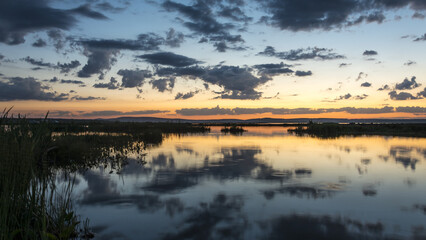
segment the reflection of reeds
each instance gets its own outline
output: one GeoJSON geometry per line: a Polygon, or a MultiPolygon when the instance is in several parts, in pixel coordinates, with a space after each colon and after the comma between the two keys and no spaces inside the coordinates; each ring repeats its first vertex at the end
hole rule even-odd
{"type": "Polygon", "coordinates": [[[0,169],[0,239],[67,239],[76,237],[79,224],[78,218],[72,210],[70,197],[73,184],[71,180],[63,193],[57,191],[52,176],[48,171],[47,158],[48,148],[51,141],[51,135],[45,120],[36,125],[32,125],[26,120],[18,117],[12,121],[8,116],[8,111],[3,111],[0,121],[0,169]]]}

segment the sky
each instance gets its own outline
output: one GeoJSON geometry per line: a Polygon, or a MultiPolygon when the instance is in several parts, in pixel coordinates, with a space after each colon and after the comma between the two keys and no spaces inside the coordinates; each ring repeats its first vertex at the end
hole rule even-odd
{"type": "Polygon", "coordinates": [[[189,1],[137,0],[1,0],[0,5],[0,108],[31,117],[49,116],[55,118],[111,118],[129,116],[200,119],[238,118],[243,119],[267,117],[286,118],[426,118],[426,0],[199,0],[189,1]]]}

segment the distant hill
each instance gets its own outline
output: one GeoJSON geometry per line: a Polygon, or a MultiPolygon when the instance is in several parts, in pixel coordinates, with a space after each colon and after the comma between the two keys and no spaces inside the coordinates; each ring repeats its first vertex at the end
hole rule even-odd
{"type": "Polygon", "coordinates": [[[306,123],[310,121],[323,123],[323,122],[346,123],[426,123],[426,119],[351,119],[329,118],[295,118],[291,119],[273,118],[259,118],[243,120],[241,119],[221,119],[203,120],[181,119],[164,118],[146,117],[118,117],[120,118],[104,119],[96,119],[99,120],[113,121],[126,122],[170,122],[193,123],[210,123],[214,124],[227,123],[245,123],[249,124],[264,123],[273,123],[277,124],[284,123],[290,124],[295,123],[306,123]]]}

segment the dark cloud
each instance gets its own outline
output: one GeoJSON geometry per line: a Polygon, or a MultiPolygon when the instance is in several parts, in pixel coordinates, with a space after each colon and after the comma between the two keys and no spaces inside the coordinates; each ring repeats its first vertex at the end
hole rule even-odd
{"type": "Polygon", "coordinates": [[[43,0],[38,1],[18,0],[2,0],[0,3],[0,42],[12,45],[20,44],[25,42],[24,36],[31,32],[53,29],[60,29],[67,30],[74,26],[77,22],[76,14],[91,18],[100,19],[106,19],[102,14],[92,10],[86,5],[74,9],[68,10],[53,8],[48,5],[49,1],[43,0]]]}
{"type": "Polygon", "coordinates": [[[138,69],[134,70],[122,69],[117,72],[118,75],[122,76],[122,82],[121,86],[125,88],[131,88],[140,87],[144,84],[146,79],[147,79],[153,76],[152,75],[150,71],[146,70],[140,70],[138,69]]]}
{"type": "Polygon", "coordinates": [[[388,93],[388,94],[392,100],[412,100],[419,99],[419,98],[414,96],[410,93],[406,92],[401,92],[397,93],[396,91],[392,91],[388,93]]]}
{"type": "Polygon", "coordinates": [[[106,71],[110,70],[113,64],[117,61],[116,58],[118,51],[116,50],[94,49],[86,50],[85,54],[88,58],[88,62],[86,64],[78,73],[78,77],[85,78],[91,77],[94,74],[99,74],[101,79],[102,79],[106,71]]]}
{"type": "Polygon", "coordinates": [[[121,12],[125,10],[127,8],[125,7],[115,7],[108,2],[103,2],[101,3],[97,3],[95,6],[96,8],[101,10],[104,11],[115,13],[121,12]]]}
{"type": "Polygon", "coordinates": [[[312,72],[310,71],[297,71],[296,70],[295,75],[301,77],[307,76],[311,76],[312,74],[312,72]]]}
{"type": "Polygon", "coordinates": [[[413,76],[410,81],[408,78],[406,78],[402,81],[404,82],[398,83],[395,86],[396,91],[397,90],[408,90],[416,88],[422,85],[416,82],[416,78],[417,77],[413,76]]]}
{"type": "Polygon", "coordinates": [[[350,63],[341,63],[340,65],[339,63],[339,68],[345,67],[351,65],[350,63]]]}
{"type": "Polygon", "coordinates": [[[235,6],[223,6],[222,4],[222,8],[218,11],[218,16],[230,19],[234,21],[244,22],[248,22],[252,21],[253,18],[247,16],[244,12],[241,7],[235,6]]]}
{"type": "Polygon", "coordinates": [[[396,107],[396,112],[413,113],[426,113],[426,107],[411,107],[407,106],[405,107],[396,107]]]}
{"type": "Polygon", "coordinates": [[[199,92],[201,91],[197,90],[196,91],[192,91],[185,93],[180,93],[180,92],[176,94],[175,99],[176,100],[182,99],[183,100],[188,99],[193,97],[199,92]]]}
{"type": "Polygon", "coordinates": [[[97,83],[92,86],[95,88],[106,88],[112,90],[121,88],[120,87],[118,81],[113,77],[111,77],[110,82],[106,83],[97,83]]]}
{"type": "Polygon", "coordinates": [[[176,67],[185,67],[196,64],[201,62],[196,60],[196,59],[191,58],[181,55],[175,54],[171,52],[157,52],[159,53],[147,54],[141,55],[136,57],[143,59],[148,62],[152,64],[158,64],[171,66],[176,67]]]}
{"type": "Polygon", "coordinates": [[[364,56],[373,56],[378,55],[378,52],[374,50],[365,50],[363,53],[364,56]]]}
{"type": "Polygon", "coordinates": [[[146,34],[142,34],[138,35],[137,39],[83,39],[79,41],[80,44],[89,49],[94,49],[115,50],[140,50],[147,51],[158,50],[160,45],[164,44],[164,38],[156,34],[152,33],[148,33],[146,34]]]}
{"type": "Polygon", "coordinates": [[[206,73],[206,69],[203,67],[195,66],[191,66],[193,67],[173,68],[160,68],[156,70],[156,74],[160,76],[169,76],[184,77],[195,78],[200,77],[206,73]]]}
{"type": "Polygon", "coordinates": [[[414,61],[408,60],[410,61],[408,61],[405,63],[404,64],[405,66],[409,66],[414,65],[417,63],[414,61]]]}
{"type": "Polygon", "coordinates": [[[91,9],[89,4],[85,4],[71,10],[69,11],[86,17],[87,17],[100,20],[104,20],[108,19],[106,16],[99,12],[95,11],[91,9]]]}
{"type": "Polygon", "coordinates": [[[54,46],[57,52],[58,52],[63,49],[66,45],[66,44],[70,42],[71,39],[65,36],[65,34],[63,34],[61,30],[57,29],[53,29],[46,32],[49,38],[50,43],[54,46]]]}
{"type": "Polygon", "coordinates": [[[52,91],[48,91],[48,87],[44,86],[39,82],[35,79],[30,77],[26,78],[17,77],[7,78],[7,81],[0,81],[0,101],[26,100],[54,101],[61,101],[68,100],[69,95],[64,93],[59,93],[52,91]]]}
{"type": "Polygon", "coordinates": [[[127,112],[117,111],[98,111],[86,112],[79,115],[80,116],[88,117],[111,116],[117,116],[124,115],[122,116],[133,115],[147,115],[161,113],[166,113],[169,111],[155,110],[142,110],[140,111],[131,111],[127,112]]]}
{"type": "Polygon", "coordinates": [[[324,0],[319,6],[315,0],[305,0],[301,1],[293,0],[266,0],[261,2],[262,7],[266,10],[267,15],[262,17],[262,21],[279,28],[283,30],[300,31],[310,31],[315,29],[328,30],[335,28],[340,28],[344,26],[349,26],[365,22],[370,23],[375,22],[380,23],[385,20],[384,11],[404,8],[408,6],[415,10],[422,10],[426,9],[426,4],[421,0],[324,0]]]}
{"type": "Polygon", "coordinates": [[[184,26],[197,34],[202,35],[204,40],[199,42],[205,42],[209,41],[213,43],[218,51],[222,52],[231,49],[237,50],[242,49],[235,45],[240,44],[244,42],[240,35],[232,35],[229,31],[236,28],[235,23],[222,23],[216,20],[216,15],[212,8],[220,6],[219,16],[232,19],[243,20],[245,15],[242,11],[238,12],[241,9],[236,6],[230,8],[223,5],[219,5],[214,1],[208,1],[198,0],[192,5],[187,5],[172,1],[163,1],[162,7],[167,11],[172,12],[174,11],[179,13],[188,19],[183,21],[184,26]]]}
{"type": "Polygon", "coordinates": [[[85,97],[79,96],[75,96],[71,98],[71,100],[84,101],[99,100],[106,100],[106,98],[102,97],[97,97],[89,96],[85,97]]]}
{"type": "Polygon", "coordinates": [[[76,68],[80,66],[81,65],[79,61],[78,60],[74,60],[69,63],[59,63],[55,66],[58,68],[59,68],[61,73],[69,73],[71,70],[76,68]]]}
{"type": "Polygon", "coordinates": [[[32,45],[34,47],[43,47],[47,45],[47,43],[42,39],[40,38],[36,40],[32,45]]]}
{"type": "Polygon", "coordinates": [[[372,84],[368,82],[365,82],[361,84],[361,87],[371,87],[372,84]]]}
{"type": "Polygon", "coordinates": [[[380,91],[391,90],[389,86],[390,85],[385,84],[387,85],[384,85],[380,88],[377,90],[380,91]]]}
{"type": "Polygon", "coordinates": [[[426,88],[423,88],[425,89],[417,94],[419,98],[420,97],[426,98],[426,88]]]}
{"type": "Polygon", "coordinates": [[[151,80],[150,83],[151,84],[153,89],[157,89],[159,92],[163,92],[167,90],[170,91],[174,88],[175,80],[174,76],[169,78],[164,78],[151,80]]]}
{"type": "Polygon", "coordinates": [[[363,100],[369,96],[365,94],[353,96],[349,93],[344,95],[343,95],[336,98],[335,100],[363,100]]]}
{"type": "Polygon", "coordinates": [[[414,39],[414,41],[426,41],[426,32],[425,34],[421,36],[414,39]]]}
{"type": "Polygon", "coordinates": [[[174,47],[180,47],[180,44],[184,42],[184,34],[180,32],[176,32],[173,28],[170,28],[166,35],[165,43],[167,46],[174,47]]]}
{"type": "Polygon", "coordinates": [[[28,56],[26,58],[22,58],[21,60],[36,66],[43,67],[54,68],[55,66],[53,64],[44,62],[43,59],[37,60],[32,58],[28,56]]]}
{"type": "Polygon", "coordinates": [[[77,42],[84,47],[84,53],[88,58],[88,62],[78,74],[79,77],[90,77],[94,74],[100,74],[100,78],[102,79],[106,71],[110,70],[111,66],[117,61],[116,57],[121,50],[141,50],[145,51],[158,50],[160,45],[164,44],[164,38],[152,33],[146,34],[139,34],[136,40],[122,39],[82,39],[77,42]]]}
{"type": "Polygon", "coordinates": [[[365,72],[361,72],[357,75],[359,76],[354,80],[357,81],[358,81],[364,78],[368,77],[368,74],[364,73],[365,72]]]}
{"type": "Polygon", "coordinates": [[[62,79],[61,78],[60,83],[65,84],[80,84],[80,85],[84,84],[84,82],[77,80],[66,80],[62,79]]]}
{"type": "Polygon", "coordinates": [[[217,66],[219,67],[209,68],[207,72],[200,78],[205,82],[223,87],[224,91],[220,93],[220,98],[229,99],[246,99],[255,100],[261,97],[262,93],[255,90],[254,89],[267,82],[272,79],[266,76],[256,77],[251,73],[251,69],[247,68],[241,68],[237,66],[217,66]]]}
{"type": "Polygon", "coordinates": [[[263,52],[259,52],[258,55],[262,55],[271,57],[275,57],[280,59],[293,61],[304,60],[328,60],[341,59],[345,58],[345,56],[334,53],[332,49],[321,48],[315,47],[301,48],[292,50],[285,52],[277,52],[274,47],[267,46],[263,52]]]}
{"type": "Polygon", "coordinates": [[[419,12],[415,12],[412,16],[412,18],[423,19],[426,17],[425,15],[419,12]]]}
{"type": "Polygon", "coordinates": [[[234,115],[233,111],[230,109],[220,108],[218,104],[218,106],[214,108],[185,108],[178,110],[176,110],[176,113],[185,116],[192,116],[196,115],[197,116],[216,115],[234,115]]]}
{"type": "Polygon", "coordinates": [[[261,64],[255,65],[252,67],[258,70],[258,74],[261,75],[274,76],[284,74],[290,74],[294,72],[294,71],[290,69],[291,65],[288,65],[281,62],[280,64],[261,64]]]}
{"type": "Polygon", "coordinates": [[[386,106],[382,108],[356,108],[352,107],[334,108],[321,108],[317,109],[309,108],[297,108],[293,109],[285,108],[232,108],[221,108],[218,106],[214,108],[184,108],[176,111],[176,113],[182,115],[186,116],[217,115],[234,115],[255,114],[259,114],[270,113],[276,115],[312,114],[328,113],[337,112],[344,112],[352,114],[369,114],[390,113],[395,112],[393,107],[386,106]]]}

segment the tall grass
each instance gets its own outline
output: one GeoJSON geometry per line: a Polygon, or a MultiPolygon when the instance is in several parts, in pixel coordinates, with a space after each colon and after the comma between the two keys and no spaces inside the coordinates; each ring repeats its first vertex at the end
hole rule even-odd
{"type": "Polygon", "coordinates": [[[71,195],[73,184],[72,180],[63,191],[59,191],[54,184],[54,179],[48,167],[47,156],[52,139],[47,121],[43,121],[38,124],[30,124],[26,119],[19,116],[16,120],[8,116],[9,110],[4,110],[0,118],[0,234],[0,239],[70,239],[78,237],[78,231],[79,223],[78,218],[72,210],[71,195]]]}

